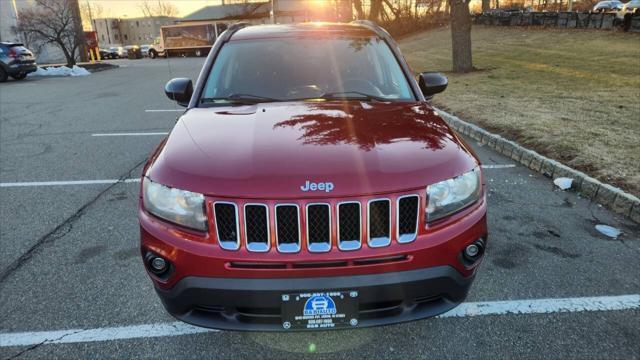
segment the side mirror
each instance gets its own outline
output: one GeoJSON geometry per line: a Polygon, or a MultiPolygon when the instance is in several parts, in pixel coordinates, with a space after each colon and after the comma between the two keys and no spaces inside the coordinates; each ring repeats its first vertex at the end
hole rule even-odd
{"type": "Polygon", "coordinates": [[[435,94],[443,92],[446,88],[448,84],[448,80],[442,73],[436,72],[424,72],[419,75],[419,86],[423,94],[427,100],[431,99],[435,94]]]}
{"type": "Polygon", "coordinates": [[[169,99],[174,100],[181,106],[187,107],[193,93],[193,88],[192,81],[187,78],[175,78],[166,83],[164,90],[166,95],[169,99]]]}

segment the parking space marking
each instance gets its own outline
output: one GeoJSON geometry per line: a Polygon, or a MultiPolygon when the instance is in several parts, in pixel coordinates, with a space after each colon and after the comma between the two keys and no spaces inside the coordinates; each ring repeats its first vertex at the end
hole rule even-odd
{"type": "Polygon", "coordinates": [[[206,332],[215,332],[216,330],[196,327],[182,322],[173,322],[171,323],[150,324],[118,327],[112,327],[92,329],[76,329],[56,331],[27,332],[19,333],[0,334],[0,347],[17,346],[29,346],[41,344],[54,344],[75,343],[108,341],[129,339],[162,337],[194,334],[206,332]]]}
{"type": "Polygon", "coordinates": [[[146,109],[145,112],[183,112],[186,110],[184,109],[146,109]]]}
{"type": "Polygon", "coordinates": [[[127,183],[137,183],[141,181],[139,178],[132,178],[130,179],[116,179],[94,180],[61,181],[34,182],[14,182],[0,183],[0,188],[19,187],[26,187],[49,186],[57,186],[80,185],[89,185],[104,184],[127,183]]]}
{"type": "MultiPolygon", "coordinates": [[[[640,309],[640,293],[630,295],[570,298],[475,302],[463,303],[454,309],[436,317],[444,318],[471,317],[493,315],[508,315],[541,314],[594,311],[615,311],[635,309],[640,309]]],[[[54,344],[96,342],[130,339],[176,336],[211,332],[215,332],[219,330],[200,328],[180,322],[163,323],[89,329],[77,329],[53,331],[22,332],[12,333],[0,333],[0,347],[19,346],[30,346],[42,344],[54,344]]]]}
{"type": "Polygon", "coordinates": [[[602,311],[606,311],[636,309],[640,309],[640,294],[634,294],[631,295],[591,297],[569,298],[554,298],[542,299],[477,302],[464,303],[448,312],[438,316],[439,318],[458,317],[468,317],[488,315],[531,314],[543,314],[567,312],[602,311]]]}
{"type": "Polygon", "coordinates": [[[95,133],[90,135],[93,137],[103,137],[122,136],[157,136],[166,135],[169,133],[167,132],[137,132],[133,133],[95,133]]]}
{"type": "Polygon", "coordinates": [[[516,166],[517,165],[511,164],[499,164],[491,165],[493,164],[490,164],[486,165],[482,165],[480,166],[484,169],[495,169],[512,168],[516,166]]]}

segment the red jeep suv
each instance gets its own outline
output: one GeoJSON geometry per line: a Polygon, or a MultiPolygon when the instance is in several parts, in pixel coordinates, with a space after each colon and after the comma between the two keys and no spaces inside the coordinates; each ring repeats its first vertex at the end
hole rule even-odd
{"type": "Polygon", "coordinates": [[[143,262],[167,311],[180,320],[204,327],[240,330],[302,330],[372,326],[425,318],[449,311],[465,299],[484,251],[487,237],[485,192],[479,160],[467,144],[437,115],[427,100],[447,87],[447,79],[439,73],[427,72],[415,77],[388,33],[371,22],[356,22],[348,24],[312,23],[293,25],[233,25],[217,39],[194,86],[185,78],[172,79],[164,88],[167,96],[187,108],[167,138],[157,148],[144,168],[139,210],[143,262]]]}

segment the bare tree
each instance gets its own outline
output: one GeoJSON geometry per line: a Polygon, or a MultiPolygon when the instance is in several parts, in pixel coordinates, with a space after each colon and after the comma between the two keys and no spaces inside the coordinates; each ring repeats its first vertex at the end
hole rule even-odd
{"type": "Polygon", "coordinates": [[[351,0],[335,0],[336,12],[336,20],[346,22],[353,20],[353,4],[351,0]]]}
{"type": "Polygon", "coordinates": [[[179,11],[177,7],[173,4],[167,1],[157,0],[157,2],[148,1],[144,1],[139,4],[139,7],[145,17],[154,17],[158,16],[175,17],[179,15],[179,11]]]}
{"type": "Polygon", "coordinates": [[[489,0],[482,0],[482,12],[486,12],[486,11],[490,10],[490,5],[491,1],[489,0]]]}
{"type": "Polygon", "coordinates": [[[362,2],[361,0],[353,0],[353,5],[355,9],[356,13],[356,18],[361,20],[366,18],[365,15],[362,2]]]}
{"type": "Polygon", "coordinates": [[[23,34],[34,42],[42,44],[52,44],[60,48],[64,55],[68,66],[75,65],[77,51],[81,46],[85,35],[81,33],[81,24],[75,22],[80,20],[75,16],[74,11],[77,1],[73,0],[34,0],[35,7],[21,11],[15,31],[23,34]]]}
{"type": "Polygon", "coordinates": [[[381,17],[383,8],[382,0],[370,0],[370,4],[369,19],[370,20],[376,21],[381,17]]]}
{"type": "MultiPolygon", "coordinates": [[[[257,11],[261,9],[261,8],[264,3],[260,3],[254,2],[247,0],[243,0],[235,3],[233,4],[237,4],[240,8],[240,13],[245,16],[250,16],[256,14],[257,11]]],[[[231,16],[236,14],[232,14],[230,13],[226,16],[231,16]]]]}
{"type": "Polygon", "coordinates": [[[472,71],[471,30],[471,17],[469,11],[469,0],[449,0],[451,11],[451,23],[452,45],[453,72],[460,73],[464,73],[472,71]]]}
{"type": "Polygon", "coordinates": [[[80,4],[80,8],[83,25],[83,29],[93,29],[93,25],[92,20],[102,18],[104,17],[104,8],[98,3],[94,2],[92,3],[86,2],[80,4]]]}

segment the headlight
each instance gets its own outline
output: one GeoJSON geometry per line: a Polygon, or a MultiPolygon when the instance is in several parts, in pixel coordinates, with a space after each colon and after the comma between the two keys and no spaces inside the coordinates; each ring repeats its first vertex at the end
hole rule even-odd
{"type": "Polygon", "coordinates": [[[431,185],[427,186],[427,193],[428,203],[426,211],[427,222],[434,221],[456,212],[473,203],[479,199],[481,193],[480,174],[479,167],[452,179],[447,180],[431,185]]]}
{"type": "Polygon", "coordinates": [[[145,209],[154,215],[174,223],[187,227],[203,231],[207,231],[207,221],[204,203],[204,196],[201,194],[172,188],[153,182],[145,177],[143,181],[143,201],[145,209]]]}

